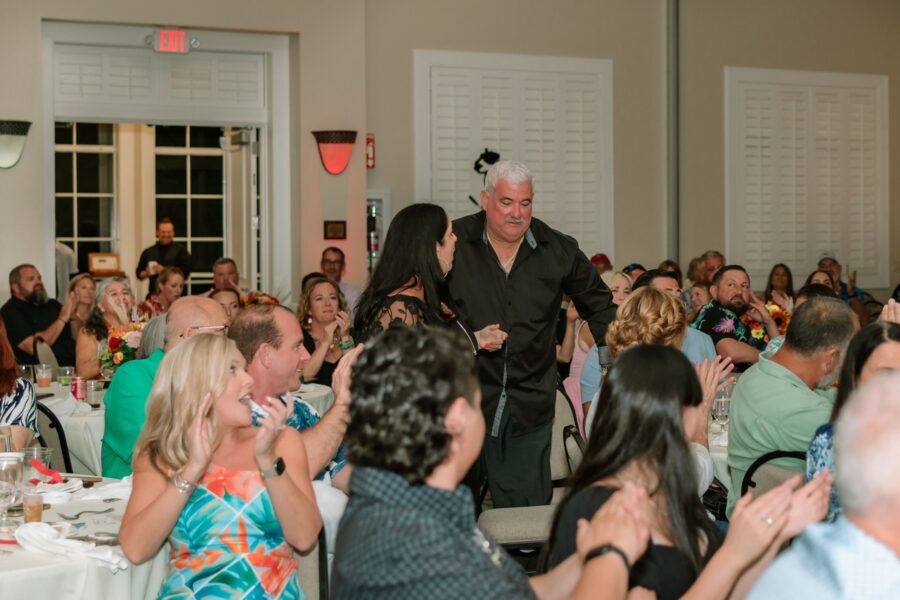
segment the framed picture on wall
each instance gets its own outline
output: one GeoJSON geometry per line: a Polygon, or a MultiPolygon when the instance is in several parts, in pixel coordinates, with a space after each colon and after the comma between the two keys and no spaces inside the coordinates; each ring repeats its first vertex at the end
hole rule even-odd
{"type": "Polygon", "coordinates": [[[324,221],[324,239],[346,239],[346,221],[324,221]]]}

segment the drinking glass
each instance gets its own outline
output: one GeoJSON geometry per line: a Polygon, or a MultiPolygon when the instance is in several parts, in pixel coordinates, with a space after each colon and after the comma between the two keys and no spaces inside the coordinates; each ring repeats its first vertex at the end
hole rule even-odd
{"type": "Polygon", "coordinates": [[[49,478],[43,475],[29,464],[32,459],[36,459],[47,467],[51,467],[52,448],[45,448],[38,446],[32,446],[21,449],[24,457],[25,473],[24,477],[27,482],[33,479],[37,479],[41,481],[45,481],[49,478]]]}
{"type": "Polygon", "coordinates": [[[34,375],[33,370],[31,365],[18,365],[18,377],[29,381],[34,382],[34,375]]]}
{"type": "Polygon", "coordinates": [[[53,368],[49,365],[43,364],[34,365],[35,382],[38,387],[48,387],[51,385],[53,368]]]}
{"type": "Polygon", "coordinates": [[[730,411],[731,398],[724,395],[717,395],[713,402],[712,411],[713,418],[720,427],[720,431],[726,434],[730,411]]]}
{"type": "Polygon", "coordinates": [[[105,391],[104,389],[105,382],[97,380],[91,380],[86,382],[86,400],[89,405],[94,408],[100,408],[105,391]]]}
{"type": "Polygon", "coordinates": [[[59,385],[64,386],[70,386],[72,379],[75,374],[75,367],[64,366],[58,368],[58,381],[59,385]]]}
{"type": "Polygon", "coordinates": [[[4,530],[9,531],[14,525],[7,515],[8,508],[19,500],[22,492],[23,472],[23,466],[22,461],[19,457],[0,456],[0,530],[4,530]]]}
{"type": "Polygon", "coordinates": [[[14,450],[13,445],[13,440],[12,431],[9,426],[2,426],[0,429],[0,452],[11,452],[14,450]]]}

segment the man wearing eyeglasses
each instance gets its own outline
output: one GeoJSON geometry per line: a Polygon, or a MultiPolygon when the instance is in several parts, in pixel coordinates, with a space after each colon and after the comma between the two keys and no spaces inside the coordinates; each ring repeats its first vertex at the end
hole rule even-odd
{"type": "Polygon", "coordinates": [[[339,248],[332,246],[325,249],[322,254],[320,266],[322,273],[332,280],[338,283],[350,309],[350,316],[352,317],[361,292],[355,287],[341,280],[346,268],[344,252],[339,248]]]}
{"type": "Polygon", "coordinates": [[[205,297],[191,296],[178,299],[167,312],[164,348],[155,350],[148,358],[125,363],[116,372],[104,397],[105,410],[105,427],[101,450],[102,472],[104,477],[122,478],[132,473],[131,465],[133,452],[146,418],[146,406],[156,373],[165,353],[170,351],[185,339],[197,334],[213,334],[224,335],[227,331],[225,311],[217,301],[205,297]]]}

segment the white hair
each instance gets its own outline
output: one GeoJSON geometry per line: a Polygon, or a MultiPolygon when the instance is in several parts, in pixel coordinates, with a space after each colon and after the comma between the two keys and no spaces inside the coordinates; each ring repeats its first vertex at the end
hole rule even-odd
{"type": "Polygon", "coordinates": [[[862,514],[874,509],[893,512],[900,510],[900,450],[900,371],[888,374],[879,375],[860,387],[853,393],[836,424],[834,440],[835,470],[835,484],[843,510],[849,514],[862,514]]]}
{"type": "Polygon", "coordinates": [[[505,161],[500,161],[491,166],[486,176],[485,189],[488,193],[492,193],[497,183],[501,179],[511,184],[533,183],[533,177],[527,166],[520,162],[507,160],[505,161]]]}

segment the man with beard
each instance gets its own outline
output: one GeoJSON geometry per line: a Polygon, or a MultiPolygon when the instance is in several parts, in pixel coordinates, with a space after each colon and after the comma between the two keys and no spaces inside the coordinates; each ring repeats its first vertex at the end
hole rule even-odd
{"type": "Polygon", "coordinates": [[[43,284],[40,272],[32,264],[23,264],[14,268],[9,275],[9,283],[12,296],[0,309],[0,313],[6,325],[8,340],[14,350],[17,364],[36,364],[37,358],[34,354],[34,342],[38,336],[49,344],[61,365],[75,365],[75,345],[68,323],[78,303],[74,291],[68,295],[64,304],[49,298],[43,284]]]}
{"type": "Polygon", "coordinates": [[[766,346],[765,333],[771,338],[779,336],[778,327],[761,300],[752,293],[749,276],[744,268],[738,265],[727,265],[718,270],[713,277],[710,287],[711,302],[704,307],[692,323],[692,327],[706,333],[712,338],[717,354],[731,358],[736,371],[740,372],[757,362],[759,354],[766,346]],[[746,313],[749,318],[762,324],[766,328],[764,333],[760,330],[755,335],[740,318],[746,313]]]}
{"type": "MultiPolygon", "coordinates": [[[[795,310],[786,334],[783,346],[772,356],[760,355],[757,363],[741,376],[733,394],[728,445],[728,463],[732,478],[727,510],[729,518],[740,493],[742,481],[749,466],[764,454],[778,450],[806,452],[817,428],[830,420],[836,391],[833,385],[839,373],[845,352],[855,328],[850,309],[838,299],[817,297],[808,300],[795,310]]],[[[773,460],[773,465],[799,472],[804,471],[805,463],[792,459],[773,460]]]]}

